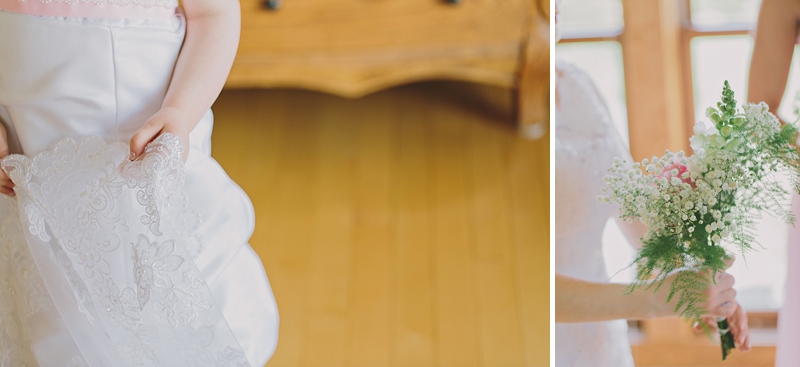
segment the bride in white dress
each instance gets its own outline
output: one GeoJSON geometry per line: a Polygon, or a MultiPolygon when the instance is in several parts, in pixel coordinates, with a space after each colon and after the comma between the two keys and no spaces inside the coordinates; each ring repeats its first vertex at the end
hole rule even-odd
{"type": "MultiPolygon", "coordinates": [[[[596,199],[604,185],[602,178],[615,157],[631,159],[628,150],[617,133],[602,99],[588,76],[572,65],[556,61],[555,160],[555,257],[556,291],[555,361],[557,367],[633,367],[625,319],[642,319],[674,316],[674,300],[669,305],[666,301],[667,283],[657,292],[639,291],[624,295],[626,285],[608,283],[609,275],[605,266],[602,250],[602,236],[607,220],[617,215],[617,208],[607,204],[598,204],[596,199]]],[[[730,274],[720,274],[716,284],[709,287],[707,300],[704,306],[709,312],[708,316],[730,317],[738,349],[745,351],[749,348],[745,315],[735,300],[734,279],[730,274]]],[[[630,244],[638,244],[645,230],[641,224],[628,224],[617,220],[630,244]]],[[[556,1],[556,33],[558,38],[558,3],[556,1]]]]}
{"type": "Polygon", "coordinates": [[[264,366],[277,346],[278,318],[276,303],[260,259],[248,243],[255,225],[252,203],[210,155],[213,117],[209,108],[222,87],[235,54],[239,28],[238,0],[183,0],[183,11],[176,0],[119,1],[78,1],[0,0],[0,88],[1,158],[7,132],[11,155],[2,160],[0,207],[0,367],[67,366],[114,367],[133,366],[264,366]]]}

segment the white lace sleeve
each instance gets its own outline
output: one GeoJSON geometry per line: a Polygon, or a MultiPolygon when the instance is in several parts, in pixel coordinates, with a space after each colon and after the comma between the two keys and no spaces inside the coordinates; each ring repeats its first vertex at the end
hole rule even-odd
{"type": "Polygon", "coordinates": [[[24,337],[25,316],[31,314],[30,308],[56,306],[88,366],[249,366],[241,347],[228,326],[192,257],[203,248],[195,231],[200,221],[198,214],[190,208],[182,189],[184,176],[180,140],[170,134],[163,134],[149,145],[141,158],[133,162],[128,161],[128,145],[121,143],[108,144],[95,136],[80,140],[64,139],[51,150],[30,158],[14,154],[2,160],[2,166],[16,184],[17,208],[3,215],[0,259],[15,258],[25,270],[1,268],[0,292],[24,293],[27,306],[21,307],[0,302],[0,348],[16,344],[19,365],[30,364],[30,355],[16,337],[24,337]],[[3,321],[9,313],[22,330],[11,336],[3,321]]]}

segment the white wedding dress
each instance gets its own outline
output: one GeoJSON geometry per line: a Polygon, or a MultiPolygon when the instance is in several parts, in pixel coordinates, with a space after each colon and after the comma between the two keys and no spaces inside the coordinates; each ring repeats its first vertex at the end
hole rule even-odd
{"type": "MultiPolygon", "coordinates": [[[[616,208],[611,205],[598,203],[596,199],[604,185],[602,178],[615,157],[628,157],[629,153],[615,129],[605,105],[589,77],[583,72],[572,65],[556,61],[558,105],[555,116],[555,271],[564,275],[589,281],[602,282],[609,280],[605,265],[602,250],[602,236],[607,220],[616,214],[616,208]]],[[[633,367],[625,319],[608,322],[582,323],[571,324],[559,323],[555,324],[555,367],[633,367]]]]}
{"type": "Polygon", "coordinates": [[[277,347],[278,312],[261,260],[248,244],[255,223],[252,203],[210,155],[213,118],[210,109],[191,134],[188,162],[182,164],[180,140],[166,133],[157,138],[137,160],[130,163],[128,141],[136,130],[160,108],[184,39],[185,23],[181,14],[165,20],[44,17],[0,11],[0,122],[7,128],[13,155],[2,160],[2,167],[16,183],[16,198],[0,195],[0,367],[242,366],[262,367],[277,347]]]}

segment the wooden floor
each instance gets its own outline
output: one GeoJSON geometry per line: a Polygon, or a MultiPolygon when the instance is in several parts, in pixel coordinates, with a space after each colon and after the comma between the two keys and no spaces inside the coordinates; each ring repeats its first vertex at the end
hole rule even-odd
{"type": "Polygon", "coordinates": [[[720,345],[709,341],[704,341],[700,343],[689,344],[636,345],[632,346],[632,354],[636,367],[712,367],[716,366],[725,367],[775,367],[775,346],[755,345],[748,353],[742,353],[735,349],[724,362],[721,358],[720,345]]]}
{"type": "Polygon", "coordinates": [[[549,155],[548,141],[531,142],[516,138],[510,116],[510,92],[458,83],[428,83],[397,88],[352,101],[306,91],[225,91],[215,106],[214,156],[251,197],[256,209],[257,225],[251,242],[267,269],[282,315],[278,350],[267,366],[449,366],[547,366],[549,357],[549,155]]]}

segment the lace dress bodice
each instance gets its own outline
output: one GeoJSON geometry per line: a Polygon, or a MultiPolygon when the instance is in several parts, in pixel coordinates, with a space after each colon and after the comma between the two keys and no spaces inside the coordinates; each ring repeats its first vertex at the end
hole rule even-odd
{"type": "Polygon", "coordinates": [[[627,149],[616,131],[605,105],[588,76],[574,66],[558,62],[556,67],[559,72],[557,93],[560,101],[556,114],[555,158],[556,218],[556,270],[565,275],[592,281],[604,281],[608,278],[603,260],[601,238],[607,219],[615,215],[617,208],[612,205],[597,203],[596,199],[605,185],[602,180],[615,157],[630,158],[627,149]]]}
{"type": "MultiPolygon", "coordinates": [[[[617,208],[611,205],[598,203],[596,199],[604,186],[602,178],[615,157],[629,157],[628,151],[615,129],[605,105],[589,77],[574,66],[561,62],[556,62],[558,102],[555,118],[555,254],[555,272],[581,279],[600,282],[608,280],[602,249],[602,237],[606,221],[615,214],[617,208]]],[[[627,327],[624,319],[611,322],[572,324],[556,324],[556,367],[624,367],[633,366],[627,335],[627,327]]]]}

